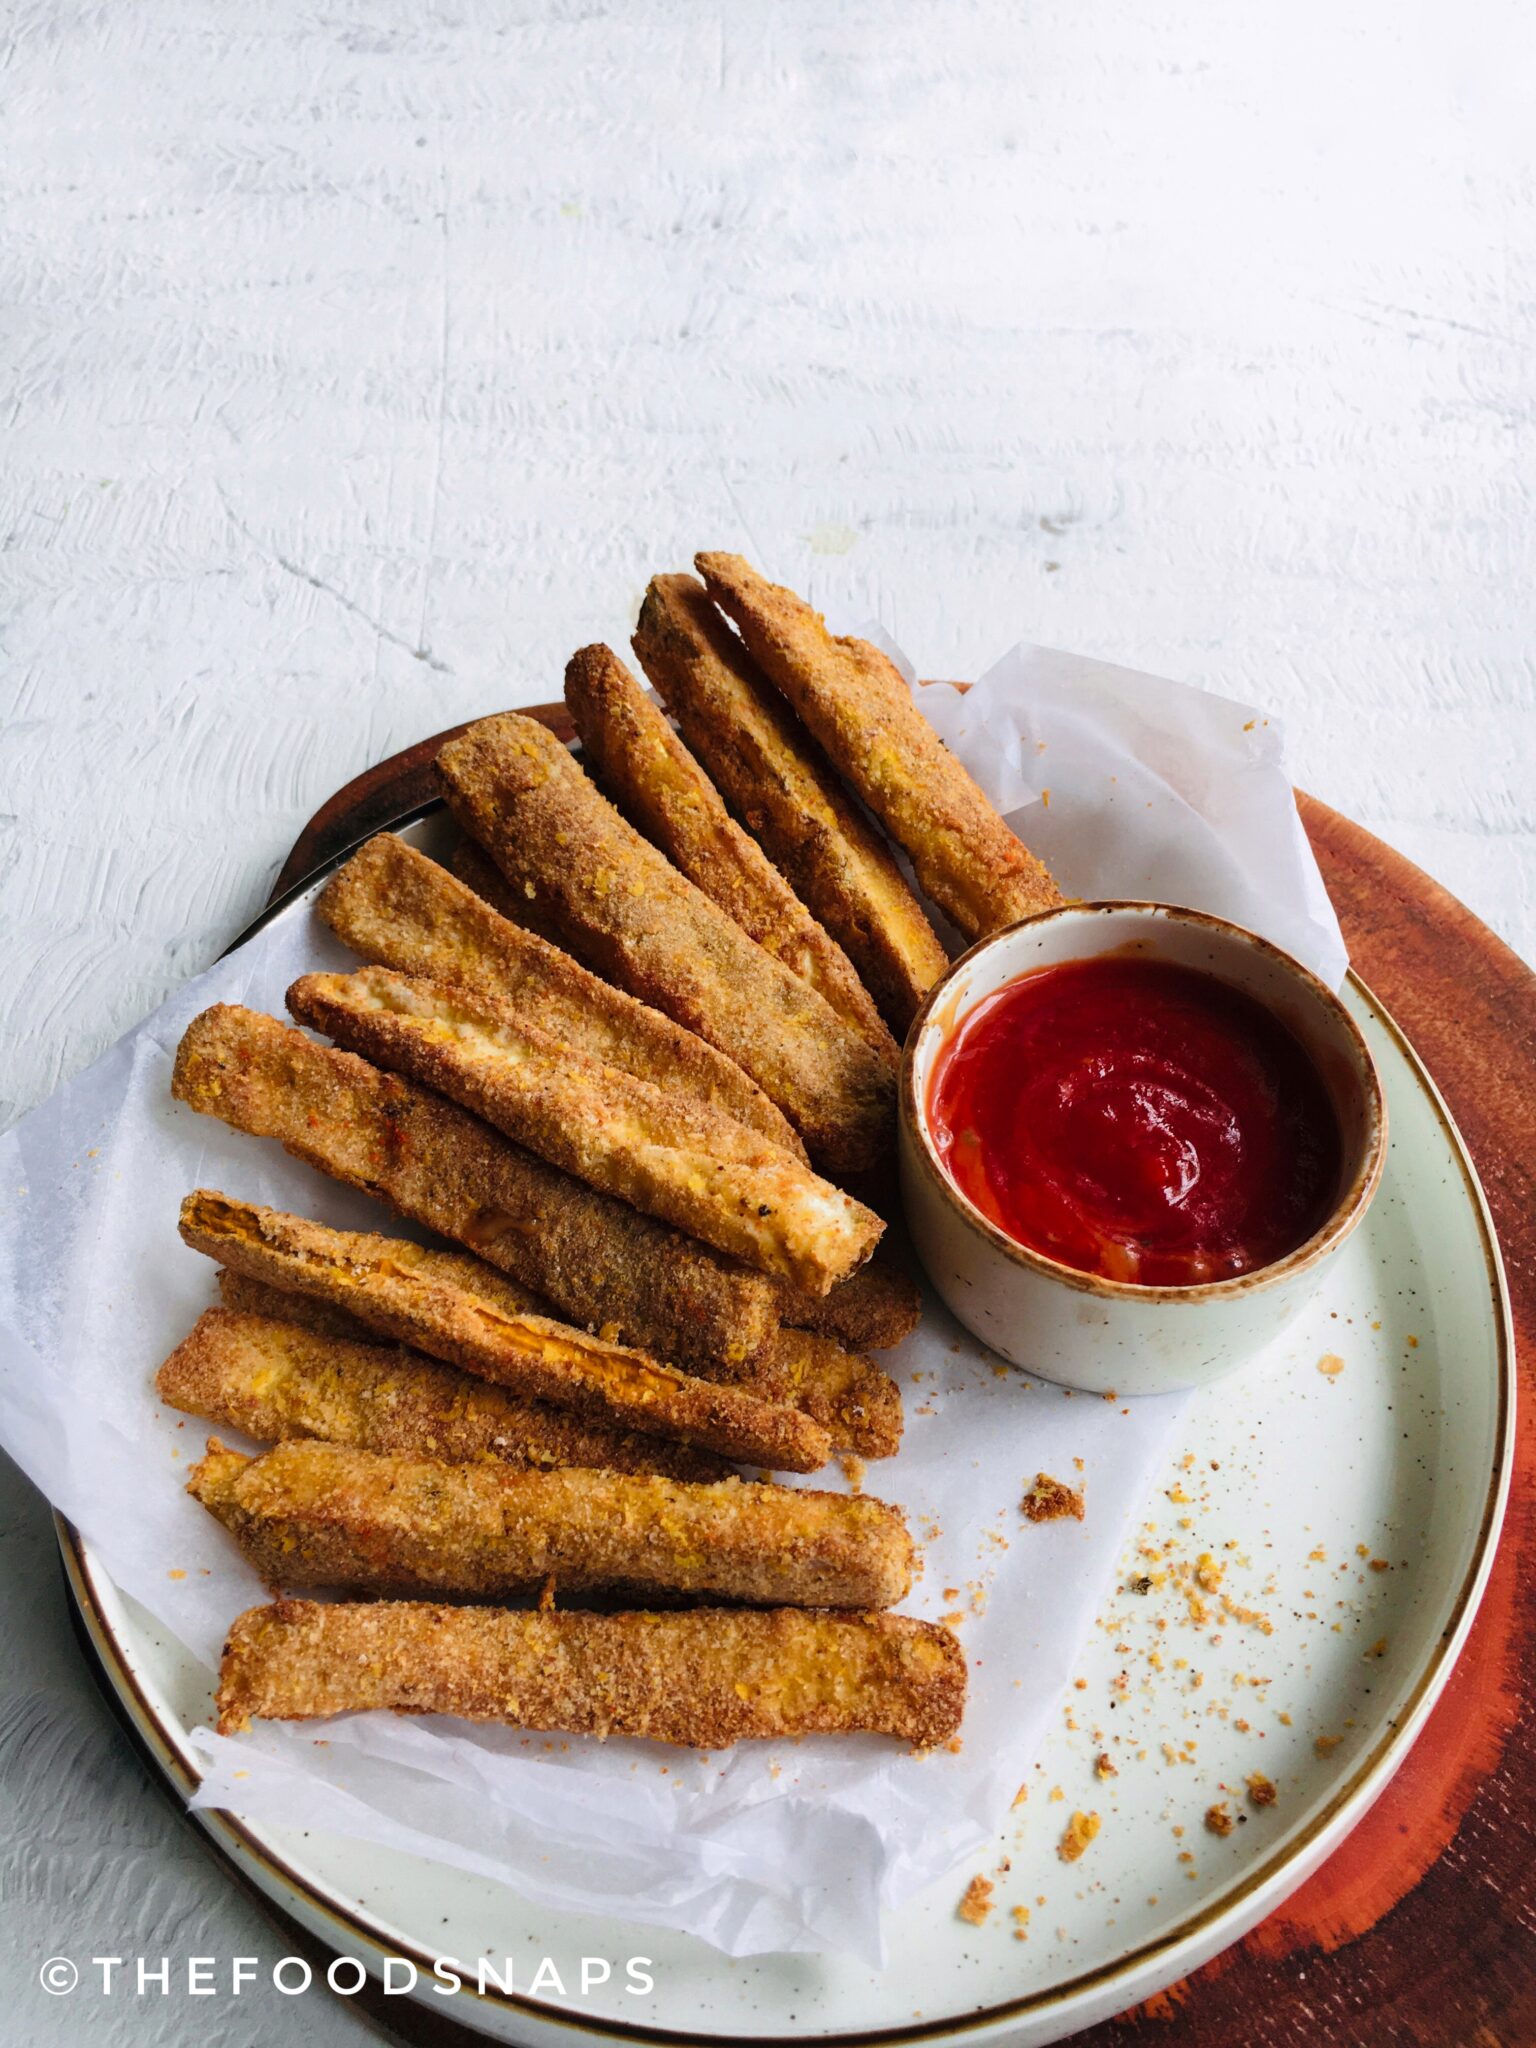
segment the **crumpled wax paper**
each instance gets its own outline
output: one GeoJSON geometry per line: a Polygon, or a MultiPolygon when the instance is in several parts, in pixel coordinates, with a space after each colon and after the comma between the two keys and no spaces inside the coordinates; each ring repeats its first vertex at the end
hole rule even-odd
{"type": "MultiPolygon", "coordinates": [[[[921,1329],[882,1361],[903,1383],[909,1422],[899,1458],[868,1467],[866,1489],[904,1504],[925,1559],[907,1611],[957,1622],[973,1671],[960,1748],[919,1758],[876,1737],[756,1744],[705,1757],[632,1741],[531,1736],[509,1728],[367,1714],[293,1728],[267,1723],[236,1739],[195,1731],[205,1776],[195,1802],[389,1845],[497,1878],[531,1900],[688,1930],[731,1955],[802,1949],[882,1958],[881,1916],[992,1839],[1022,1781],[1104,1592],[1125,1528],[1152,1482],[1183,1396],[1115,1402],[1070,1393],[1003,1366],[931,1303],[921,1329]],[[1086,1489],[1086,1520],[1027,1525],[1019,1502],[1040,1469],[1086,1489]]],[[[307,908],[288,913],[182,991],[0,1141],[0,1441],[83,1534],[113,1578],[214,1672],[226,1624],[264,1592],[220,1527],[182,1491],[210,1429],[157,1404],[153,1372],[214,1297],[214,1268],[176,1236],[179,1199],[199,1184],[350,1227],[403,1227],[281,1152],[171,1102],[172,1055],[185,1024],[209,1002],[234,1000],[283,1015],[283,990],[298,973],[347,961],[307,908]]],[[[1341,940],[1291,801],[1277,725],[1257,711],[1172,683],[1033,647],[1017,647],[969,692],[926,688],[923,709],[1073,896],[1149,896],[1218,911],[1259,929],[1336,984],[1346,965],[1341,940]]],[[[844,1485],[835,1465],[811,1483],[844,1485]]]]}

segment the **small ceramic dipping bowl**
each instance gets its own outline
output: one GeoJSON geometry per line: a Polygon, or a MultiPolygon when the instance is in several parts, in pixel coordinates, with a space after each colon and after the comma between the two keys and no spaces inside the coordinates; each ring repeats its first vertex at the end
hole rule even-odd
{"type": "Polygon", "coordinates": [[[1375,1195],[1386,1155],[1387,1116],[1379,1077],[1360,1031],[1338,998],[1300,963],[1251,932],[1212,915],[1155,904],[1109,902],[1063,907],[994,934],[969,949],[930,992],[907,1037],[901,1073],[899,1157],[905,1219],[931,1284],[963,1325],[1002,1357],[1047,1379],[1091,1392],[1127,1395],[1173,1391],[1207,1383],[1249,1359],[1274,1339],[1314,1292],[1375,1195]],[[1030,971],[1109,954],[1146,958],[1202,971],[1258,1000],[1301,1044],[1321,1076],[1338,1120],[1343,1154],[1336,1201],[1319,1228],[1287,1255],[1234,1277],[1186,1286],[1137,1285],[1079,1270],[1014,1240],[971,1203],[947,1173],[929,1132],[928,1103],[937,1055],[974,1006],[1030,971]]]}

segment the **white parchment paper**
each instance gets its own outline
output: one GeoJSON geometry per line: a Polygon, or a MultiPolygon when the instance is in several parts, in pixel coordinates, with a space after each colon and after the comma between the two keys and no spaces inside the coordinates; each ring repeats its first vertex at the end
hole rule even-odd
{"type": "MultiPolygon", "coordinates": [[[[1118,1403],[1066,1392],[1002,1366],[932,1303],[921,1330],[881,1361],[904,1383],[909,1423],[899,1458],[869,1466],[866,1487],[905,1505],[925,1558],[908,1611],[956,1620],[973,1669],[961,1747],[919,1759],[877,1738],[752,1745],[711,1756],[383,1715],[344,1716],[319,1731],[265,1723],[241,1738],[195,1733],[206,1774],[195,1802],[389,1844],[499,1879],[531,1899],[689,1930],[734,1956],[776,1950],[847,1950],[881,1960],[880,1916],[993,1837],[1025,1773],[1104,1591],[1122,1535],[1158,1467],[1181,1397],[1118,1403]],[[1027,1525],[1019,1501],[1039,1469],[1086,1489],[1085,1521],[1027,1525]]],[[[175,1235],[180,1197],[199,1184],[350,1227],[382,1227],[380,1211],[280,1152],[173,1104],[168,1090],[174,1048],[187,1022],[211,1001],[234,1001],[283,1014],[283,990],[298,973],[347,959],[306,909],[284,917],[194,982],[0,1141],[0,1441],[89,1541],[118,1583],[213,1671],[228,1621],[264,1593],[221,1529],[182,1490],[209,1431],[157,1405],[154,1369],[214,1298],[213,1268],[175,1235]]],[[[1293,808],[1276,724],[1261,713],[1160,679],[1020,646],[968,693],[927,689],[923,709],[1074,896],[1151,896],[1224,913],[1261,930],[1336,985],[1346,965],[1339,933],[1293,808]]]]}

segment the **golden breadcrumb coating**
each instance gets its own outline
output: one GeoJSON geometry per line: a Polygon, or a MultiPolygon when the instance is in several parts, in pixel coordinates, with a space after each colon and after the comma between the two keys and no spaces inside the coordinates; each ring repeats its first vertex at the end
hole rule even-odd
{"type": "Polygon", "coordinates": [[[235,1621],[224,1650],[218,1694],[220,1732],[235,1733],[254,1717],[305,1719],[378,1708],[500,1722],[536,1731],[635,1736],[688,1747],[715,1749],[742,1739],[867,1730],[931,1748],[953,1737],[963,1714],[967,1668],[957,1639],[943,1627],[899,1616],[798,1610],[700,1609],[677,1613],[517,1612],[494,1608],[376,1602],[359,1605],[285,1601],[249,1610],[235,1621]]]}
{"type": "Polygon", "coordinates": [[[736,554],[710,553],[696,557],[696,565],[715,601],[737,625],[750,651],[842,773],[910,856],[920,885],[961,930],[972,939],[1059,905],[1063,899],[1047,871],[999,817],[962,764],[939,740],[894,664],[868,641],[831,636],[820,615],[790,590],[771,584],[736,554]]]}
{"type": "Polygon", "coordinates": [[[881,1245],[868,1263],[856,1274],[823,1297],[814,1298],[788,1285],[779,1287],[780,1312],[787,1323],[833,1337],[858,1349],[887,1349],[899,1343],[917,1327],[921,1316],[921,1296],[915,1278],[881,1245]]]}
{"type": "Polygon", "coordinates": [[[773,1282],[535,1158],[465,1111],[346,1052],[321,1047],[300,1030],[238,1006],[217,1005],[192,1020],[178,1049],[171,1088],[178,1101],[255,1136],[277,1138],[290,1152],[334,1178],[380,1197],[397,1211],[459,1242],[551,1303],[556,1315],[611,1331],[619,1340],[688,1366],[707,1360],[738,1368],[767,1349],[780,1324],[773,1282]]]}
{"type": "Polygon", "coordinates": [[[798,1411],[763,1399],[744,1387],[706,1382],[647,1356],[535,1313],[505,1311],[480,1296],[434,1276],[422,1261],[422,1248],[406,1240],[335,1230],[298,1216],[198,1189],[183,1201],[179,1228],[185,1242],[221,1263],[266,1281],[309,1293],[355,1314],[373,1329],[530,1398],[545,1400],[618,1428],[663,1436],[769,1469],[814,1470],[831,1454],[827,1432],[798,1411]]]}
{"type": "Polygon", "coordinates": [[[912,1544],[899,1510],[879,1500],[727,1479],[710,1485],[579,1468],[537,1471],[391,1455],[315,1441],[287,1442],[253,1460],[212,1442],[187,1489],[228,1528],[253,1566],[273,1588],[336,1588],[376,1594],[507,1598],[551,1580],[563,1593],[621,1587],[635,1600],[666,1592],[772,1606],[883,1608],[897,1603],[911,1587],[912,1544]]]}
{"type": "Polygon", "coordinates": [[[751,937],[808,984],[895,1069],[898,1059],[897,1045],[845,952],[805,907],[759,846],[730,816],[719,792],[676,734],[661,709],[620,661],[573,664],[564,694],[583,747],[583,762],[624,816],[751,937]]]}
{"type": "MultiPolygon", "coordinates": [[[[899,1387],[867,1358],[815,1333],[785,1328],[759,1363],[740,1372],[723,1367],[701,1371],[701,1377],[741,1380],[762,1396],[800,1409],[827,1431],[833,1448],[879,1459],[895,1454],[903,1431],[902,1397],[899,1387]]],[[[565,1431],[584,1432],[599,1450],[612,1441],[623,1455],[530,1456],[522,1462],[600,1465],[619,1470],[658,1470],[681,1478],[710,1478],[723,1474],[723,1462],[688,1447],[638,1435],[621,1437],[539,1403],[514,1404],[530,1415],[547,1416],[565,1431]]],[[[377,1347],[375,1334],[354,1316],[312,1296],[289,1292],[224,1268],[218,1276],[224,1306],[326,1337],[344,1338],[371,1349],[377,1347]]],[[[465,1255],[451,1276],[453,1283],[518,1312],[491,1282],[510,1287],[491,1269],[465,1255]]],[[[197,1410],[258,1436],[315,1435],[335,1441],[365,1442],[362,1436],[342,1435],[333,1428],[260,1430],[237,1416],[210,1408],[197,1410]]],[[[481,1384],[437,1365],[429,1368],[474,1389],[481,1384]]],[[[416,1445],[366,1442],[369,1448],[410,1450],[416,1445]]],[[[446,1261],[457,1255],[432,1253],[433,1258],[446,1261]]],[[[432,1451],[433,1455],[459,1456],[457,1451],[432,1451]]],[[[390,1356],[414,1357],[404,1350],[390,1356]]]]}
{"type": "MultiPolygon", "coordinates": [[[[457,822],[481,841],[513,884],[543,897],[566,945],[591,968],[700,1035],[744,1068],[798,1129],[814,1162],[828,1171],[858,1170],[888,1150],[894,1130],[895,1084],[891,1068],[811,989],[753,941],[618,814],[548,729],[516,713],[483,720],[442,750],[435,768],[457,822]]],[[[573,666],[614,656],[591,648],[573,657],[573,666]]]]}
{"type": "Polygon", "coordinates": [[[758,1391],[796,1406],[827,1430],[834,1449],[877,1459],[893,1456],[899,1448],[903,1430],[902,1396],[898,1385],[869,1359],[841,1345],[837,1340],[809,1331],[785,1328],[751,1382],[758,1391]]]}
{"type": "Polygon", "coordinates": [[[366,1328],[333,1311],[356,1334],[320,1332],[290,1317],[313,1309],[325,1317],[325,1304],[286,1294],[225,1270],[220,1281],[227,1308],[209,1310],[160,1368],[155,1385],[166,1404],[267,1441],[312,1438],[377,1451],[469,1462],[483,1459],[538,1468],[579,1465],[624,1472],[664,1472],[675,1478],[701,1480],[725,1476],[729,1468],[712,1455],[641,1433],[619,1431],[541,1402],[529,1401],[401,1346],[368,1341],[366,1328]],[[256,1310],[239,1305],[245,1289],[256,1310]]]}
{"type": "Polygon", "coordinates": [[[764,1272],[780,1275],[818,1296],[862,1266],[885,1227],[876,1215],[761,1133],[683,1096],[592,1059],[516,1009],[479,991],[370,967],[352,975],[310,974],[293,983],[286,998],[293,1016],[375,1063],[446,1095],[564,1171],[764,1272]]]}
{"type": "Polygon", "coordinates": [[[738,1066],[693,1033],[592,974],[569,955],[495,910],[472,885],[387,832],[369,841],[333,876],[316,903],[320,915],[343,942],[367,959],[401,972],[474,988],[516,1007],[521,1014],[581,1052],[750,1125],[782,1146],[804,1153],[798,1137],[784,1116],[738,1066]]]}
{"type": "Polygon", "coordinates": [[[692,576],[668,575],[651,580],[632,645],[646,673],[736,817],[764,849],[799,897],[849,956],[898,1039],[903,1036],[929,988],[949,966],[944,949],[885,842],[849,796],[823,754],[713,606],[703,586],[692,576]]]}

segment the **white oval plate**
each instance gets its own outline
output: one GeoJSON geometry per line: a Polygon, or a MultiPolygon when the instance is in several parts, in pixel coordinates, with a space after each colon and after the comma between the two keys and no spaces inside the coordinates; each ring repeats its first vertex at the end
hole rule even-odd
{"type": "MultiPolygon", "coordinates": [[[[415,1995],[466,2025],[512,2042],[840,2040],[1012,2044],[1055,2042],[1154,1993],[1241,1936],[1315,1870],[1388,1782],[1443,1687],[1472,1620],[1493,1554],[1508,1485],[1514,1421],[1510,1312],[1493,1231],[1473,1169],[1442,1100],[1394,1023],[1354,977],[1344,998],[1368,1039],[1388,1093],[1393,1141],[1381,1195],[1312,1307],[1265,1357],[1191,1401],[1168,1472],[1147,1508],[1021,1804],[1003,1822],[995,1849],[890,1919],[885,1972],[844,1959],[771,1956],[733,1962],[689,1936],[538,1908],[496,1883],[352,1840],[199,1812],[198,1823],[260,1889],[323,1940],[381,1973],[385,1955],[415,1958],[424,1975],[415,1995]],[[514,1959],[513,1992],[434,1994],[428,1972],[437,1957],[514,1959]],[[1221,1594],[1166,1574],[1169,1545],[1182,1565],[1230,1566],[1238,1613],[1223,1611],[1221,1594]],[[1078,1863],[1058,1859],[1063,1820],[1076,1806],[1100,1812],[1103,1830],[1078,1863]],[[958,1895],[976,1870],[996,1880],[994,1911],[979,1929],[956,1918],[958,1895]],[[1121,1771],[1096,1779],[1097,1734],[1113,1732],[1121,1771]],[[1243,1786],[1258,1771],[1279,1787],[1274,1806],[1255,1807],[1243,1786]],[[1223,1799],[1235,1825],[1224,1839],[1203,1826],[1206,1808],[1223,1799]],[[646,1957],[653,1990],[638,1995],[624,1965],[646,1957]]],[[[161,1771],[185,1793],[196,1777],[186,1735],[210,1716],[210,1678],[114,1587],[72,1530],[59,1525],[68,1579],[106,1676],[161,1771]]],[[[319,886],[315,877],[272,915],[299,915],[319,886]]],[[[405,834],[430,844],[437,827],[429,815],[405,834]]]]}

